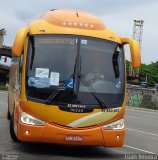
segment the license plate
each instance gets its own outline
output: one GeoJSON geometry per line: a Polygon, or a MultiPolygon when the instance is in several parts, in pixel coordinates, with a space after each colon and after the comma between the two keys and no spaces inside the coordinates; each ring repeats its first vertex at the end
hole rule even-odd
{"type": "Polygon", "coordinates": [[[67,135],[65,138],[66,141],[83,141],[83,137],[82,136],[78,136],[74,135],[76,136],[72,135],[67,135]]]}

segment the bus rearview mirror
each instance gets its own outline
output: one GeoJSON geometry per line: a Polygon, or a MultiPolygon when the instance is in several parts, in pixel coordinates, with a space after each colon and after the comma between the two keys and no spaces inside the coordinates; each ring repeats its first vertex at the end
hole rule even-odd
{"type": "Polygon", "coordinates": [[[15,38],[12,50],[12,55],[15,56],[21,56],[24,44],[25,41],[28,33],[28,29],[26,28],[22,28],[17,32],[16,37],[17,38],[15,38]]]}
{"type": "Polygon", "coordinates": [[[141,63],[141,57],[140,50],[138,42],[133,39],[129,38],[121,38],[122,43],[125,44],[129,44],[130,48],[131,55],[132,67],[134,69],[136,69],[140,67],[141,63]]]}

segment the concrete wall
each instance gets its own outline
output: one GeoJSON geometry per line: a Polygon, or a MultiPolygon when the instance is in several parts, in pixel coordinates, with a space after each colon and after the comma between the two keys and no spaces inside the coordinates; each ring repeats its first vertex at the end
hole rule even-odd
{"type": "Polygon", "coordinates": [[[136,107],[145,108],[158,110],[158,90],[154,89],[156,88],[151,89],[145,88],[128,88],[127,91],[127,106],[131,106],[136,107]]]}

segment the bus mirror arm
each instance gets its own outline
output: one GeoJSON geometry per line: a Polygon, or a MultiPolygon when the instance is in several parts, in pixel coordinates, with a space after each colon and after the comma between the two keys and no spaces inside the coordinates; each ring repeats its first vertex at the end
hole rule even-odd
{"type": "Polygon", "coordinates": [[[12,50],[12,54],[13,56],[17,56],[17,57],[21,56],[23,49],[26,38],[28,34],[28,29],[26,28],[21,28],[17,33],[15,39],[12,50]]]}
{"type": "Polygon", "coordinates": [[[129,38],[121,38],[122,44],[127,45],[125,44],[129,44],[130,48],[131,56],[132,64],[132,68],[135,69],[139,68],[141,64],[141,55],[139,46],[138,42],[133,39],[129,38]]]}

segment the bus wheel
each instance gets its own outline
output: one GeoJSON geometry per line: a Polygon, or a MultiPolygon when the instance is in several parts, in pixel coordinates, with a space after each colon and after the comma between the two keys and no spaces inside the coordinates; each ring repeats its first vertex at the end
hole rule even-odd
{"type": "Polygon", "coordinates": [[[11,117],[10,124],[10,135],[13,141],[15,142],[19,142],[19,141],[16,136],[14,130],[14,113],[11,117]]]}

